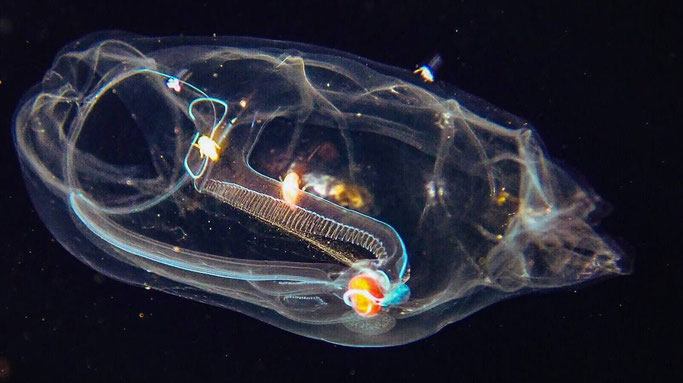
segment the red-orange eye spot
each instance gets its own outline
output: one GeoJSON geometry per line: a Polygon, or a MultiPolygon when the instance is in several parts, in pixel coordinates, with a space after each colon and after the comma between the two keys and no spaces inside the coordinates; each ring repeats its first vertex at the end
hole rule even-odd
{"type": "Polygon", "coordinates": [[[366,317],[371,317],[379,313],[382,307],[374,300],[360,292],[363,292],[372,297],[379,299],[383,298],[384,294],[377,280],[367,275],[358,275],[350,280],[348,287],[348,290],[355,290],[359,292],[351,295],[350,299],[353,308],[357,314],[366,317]]]}

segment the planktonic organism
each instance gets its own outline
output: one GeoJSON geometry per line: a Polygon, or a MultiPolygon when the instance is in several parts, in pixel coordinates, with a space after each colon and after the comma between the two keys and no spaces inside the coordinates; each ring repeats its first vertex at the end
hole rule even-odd
{"type": "Polygon", "coordinates": [[[151,38],[122,33],[99,33],[70,44],[60,52],[41,83],[28,93],[15,115],[14,137],[29,192],[43,221],[64,247],[91,267],[112,278],[231,309],[304,336],[352,346],[387,346],[412,342],[501,299],[523,292],[572,285],[599,277],[629,272],[617,247],[595,232],[588,220],[599,198],[573,180],[547,157],[529,124],[461,91],[433,81],[433,69],[441,59],[413,72],[375,63],[349,54],[302,44],[246,38],[188,37],[151,38]]]}

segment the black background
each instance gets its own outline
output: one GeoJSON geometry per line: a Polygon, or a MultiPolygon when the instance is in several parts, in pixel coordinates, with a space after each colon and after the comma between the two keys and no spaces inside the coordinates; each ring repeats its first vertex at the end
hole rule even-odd
{"type": "Polygon", "coordinates": [[[129,3],[106,1],[40,3],[0,0],[0,124],[3,128],[2,143],[0,259],[0,381],[284,381],[391,381],[679,381],[681,326],[673,309],[680,305],[681,208],[679,200],[683,198],[680,161],[682,117],[681,7],[649,1],[639,5],[594,1],[570,5],[555,1],[511,2],[502,5],[473,1],[258,2],[254,1],[186,2],[162,1],[129,3]],[[346,348],[293,335],[243,315],[153,291],[135,288],[104,278],[73,258],[52,238],[32,208],[24,188],[10,134],[12,115],[22,93],[40,80],[59,48],[89,32],[116,28],[148,35],[241,35],[306,42],[347,51],[390,65],[410,68],[439,51],[446,61],[438,77],[534,123],[553,158],[579,172],[615,209],[601,227],[616,238],[635,259],[634,274],[577,288],[529,295],[498,303],[413,344],[385,349],[346,348]]]}

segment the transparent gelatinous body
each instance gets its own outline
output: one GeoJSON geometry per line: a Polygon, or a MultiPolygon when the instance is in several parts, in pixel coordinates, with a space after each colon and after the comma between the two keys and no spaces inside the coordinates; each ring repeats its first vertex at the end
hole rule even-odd
{"type": "Polygon", "coordinates": [[[336,51],[294,43],[243,38],[152,38],[112,33],[91,35],[63,49],[39,85],[29,93],[15,116],[15,140],[30,193],[43,220],[60,243],[88,265],[113,278],[233,309],[298,334],[345,345],[372,346],[396,345],[420,339],[496,301],[520,292],[571,285],[602,276],[625,273],[618,250],[593,230],[588,220],[599,199],[547,159],[534,132],[522,121],[464,93],[437,83],[424,83],[418,75],[336,51]]]}

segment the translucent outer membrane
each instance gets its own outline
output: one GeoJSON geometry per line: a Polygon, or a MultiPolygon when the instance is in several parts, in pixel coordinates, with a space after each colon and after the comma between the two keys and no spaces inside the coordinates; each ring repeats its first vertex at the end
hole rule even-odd
{"type": "Polygon", "coordinates": [[[232,309],[301,335],[346,345],[365,346],[397,345],[420,339],[494,302],[517,293],[576,284],[598,277],[628,272],[617,249],[591,227],[598,196],[580,186],[547,158],[533,130],[524,122],[480,100],[442,84],[425,84],[418,75],[336,51],[294,43],[243,38],[150,38],[121,33],[101,33],[85,37],[62,50],[40,84],[29,92],[15,115],[14,137],[28,187],[39,214],[58,241],[83,262],[112,278],[232,309]],[[377,279],[371,298],[382,296],[381,309],[374,307],[371,316],[357,315],[344,297],[351,279],[361,274],[377,279]],[[294,171],[295,179],[293,202],[284,197],[282,180],[294,171]]]}

